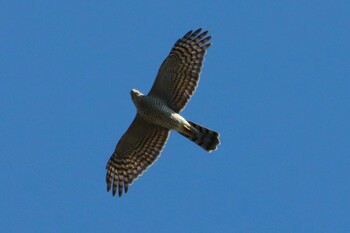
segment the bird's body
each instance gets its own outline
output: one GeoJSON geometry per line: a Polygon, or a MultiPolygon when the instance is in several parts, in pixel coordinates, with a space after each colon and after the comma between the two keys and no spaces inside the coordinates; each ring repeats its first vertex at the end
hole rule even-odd
{"type": "Polygon", "coordinates": [[[138,114],[145,120],[150,123],[163,127],[170,130],[174,130],[178,131],[183,132],[183,125],[187,125],[189,127],[190,125],[182,116],[176,113],[170,108],[166,104],[161,98],[154,96],[148,96],[143,94],[137,90],[134,89],[131,91],[132,99],[137,109],[138,114]]]}
{"type": "Polygon", "coordinates": [[[146,170],[149,166],[155,162],[163,149],[172,129],[191,140],[204,149],[209,152],[215,150],[220,142],[218,133],[214,131],[187,120],[183,117],[180,114],[194,92],[198,83],[204,57],[206,50],[211,44],[207,43],[211,38],[210,36],[206,37],[208,31],[201,33],[201,28],[193,32],[191,30],[181,39],[176,42],[169,55],[164,61],[159,69],[157,77],[149,93],[146,96],[134,88],[131,92],[131,96],[137,110],[134,120],[128,129],[124,134],[118,143],[113,154],[107,164],[107,172],[106,179],[108,192],[111,188],[114,196],[118,190],[119,197],[124,192],[126,193],[130,184],[146,170]]]}

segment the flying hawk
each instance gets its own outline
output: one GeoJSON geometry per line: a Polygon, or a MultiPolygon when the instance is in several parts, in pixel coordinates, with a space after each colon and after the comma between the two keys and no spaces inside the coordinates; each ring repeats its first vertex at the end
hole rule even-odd
{"type": "Polygon", "coordinates": [[[220,142],[218,133],[214,131],[199,125],[184,118],[179,114],[183,109],[193,94],[198,84],[200,74],[206,50],[211,46],[210,42],[211,36],[207,36],[208,31],[203,32],[199,29],[195,31],[190,31],[175,43],[168,56],[162,64],[159,70],[155,81],[149,93],[146,95],[135,89],[131,90],[131,97],[136,107],[137,111],[136,115],[133,121],[118,143],[106,166],[107,172],[106,177],[107,187],[107,191],[112,190],[113,197],[118,189],[118,195],[121,196],[123,192],[127,193],[129,185],[146,170],[149,166],[155,162],[164,147],[169,136],[170,130],[174,130],[193,141],[208,152],[215,150],[220,142]]]}

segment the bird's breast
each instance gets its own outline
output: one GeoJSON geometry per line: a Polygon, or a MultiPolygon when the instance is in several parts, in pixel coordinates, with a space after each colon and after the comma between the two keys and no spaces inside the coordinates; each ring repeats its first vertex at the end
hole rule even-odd
{"type": "Polygon", "coordinates": [[[153,124],[156,124],[165,128],[171,129],[175,129],[178,128],[181,123],[177,117],[175,116],[178,115],[172,109],[168,107],[164,101],[156,97],[147,96],[143,96],[142,98],[136,106],[138,113],[147,121],[153,124]]]}

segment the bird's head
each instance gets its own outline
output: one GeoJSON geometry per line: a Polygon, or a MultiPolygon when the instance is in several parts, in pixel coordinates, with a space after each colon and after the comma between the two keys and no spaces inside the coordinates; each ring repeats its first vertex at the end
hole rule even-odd
{"type": "Polygon", "coordinates": [[[136,99],[144,95],[139,91],[136,89],[132,89],[130,93],[131,95],[132,100],[135,102],[136,99]]]}

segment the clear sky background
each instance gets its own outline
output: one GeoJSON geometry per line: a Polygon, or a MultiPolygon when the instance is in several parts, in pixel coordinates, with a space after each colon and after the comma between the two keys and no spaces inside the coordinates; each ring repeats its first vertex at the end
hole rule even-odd
{"type": "Polygon", "coordinates": [[[289,232],[350,232],[350,149],[349,145],[350,89],[350,1],[152,1],[39,1],[2,1],[0,5],[0,168],[0,232],[240,232],[244,233],[289,232]],[[218,150],[209,154],[185,138],[173,132],[159,160],[131,186],[127,195],[116,199],[106,192],[105,166],[119,139],[133,119],[136,112],[129,93],[133,87],[147,94],[162,61],[168,54],[174,42],[188,31],[200,27],[210,31],[213,45],[208,51],[198,89],[182,114],[187,118],[220,132],[222,142],[218,150]]]}

